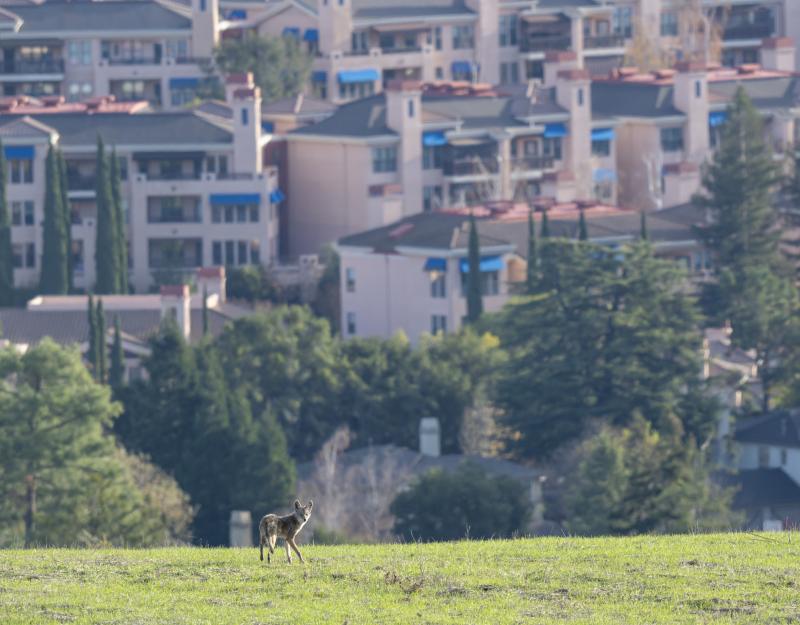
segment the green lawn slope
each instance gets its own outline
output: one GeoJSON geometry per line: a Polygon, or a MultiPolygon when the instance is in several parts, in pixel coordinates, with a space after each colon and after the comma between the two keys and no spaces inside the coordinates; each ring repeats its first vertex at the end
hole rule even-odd
{"type": "Polygon", "coordinates": [[[800,534],[733,534],[725,535],[599,539],[548,538],[526,540],[371,546],[300,546],[309,563],[288,565],[282,557],[269,564],[259,562],[257,549],[62,550],[0,551],[0,621],[3,625],[64,623],[152,625],[159,624],[390,624],[464,624],[567,623],[643,625],[653,623],[800,623],[800,534]]]}

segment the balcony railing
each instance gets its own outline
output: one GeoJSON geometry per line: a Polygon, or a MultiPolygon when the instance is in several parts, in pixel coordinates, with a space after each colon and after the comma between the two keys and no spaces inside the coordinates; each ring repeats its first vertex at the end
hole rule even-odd
{"type": "Polygon", "coordinates": [[[529,35],[523,37],[520,43],[520,50],[523,52],[542,52],[550,50],[566,50],[570,48],[571,44],[571,37],[568,35],[545,35],[543,36],[529,35]]]}
{"type": "Polygon", "coordinates": [[[492,175],[497,174],[499,170],[498,162],[496,158],[485,158],[469,158],[450,161],[444,163],[444,175],[449,176],[463,176],[492,175]]]}
{"type": "Polygon", "coordinates": [[[612,34],[604,35],[584,36],[584,44],[585,48],[593,49],[604,48],[621,48],[625,46],[625,39],[622,35],[612,34]]]}
{"type": "Polygon", "coordinates": [[[169,181],[192,180],[200,180],[201,177],[200,173],[190,172],[192,173],[178,172],[160,172],[156,173],[143,173],[147,181],[169,181]]]}
{"type": "Polygon", "coordinates": [[[411,46],[409,47],[402,47],[386,48],[382,48],[382,54],[392,54],[413,53],[417,53],[422,51],[422,46],[411,46]]]}
{"type": "Polygon", "coordinates": [[[744,23],[736,24],[730,24],[725,26],[723,32],[723,40],[730,40],[753,39],[761,39],[772,36],[775,31],[775,27],[774,23],[765,22],[763,23],[754,23],[748,24],[744,23]]]}
{"type": "Polygon", "coordinates": [[[92,175],[85,175],[73,174],[67,173],[67,185],[69,191],[94,191],[96,187],[96,177],[92,175]]]}
{"type": "Polygon", "coordinates": [[[0,63],[0,74],[58,74],[64,72],[64,62],[60,59],[39,59],[37,60],[17,60],[11,65],[0,63]]]}
{"type": "Polygon", "coordinates": [[[144,58],[104,58],[107,64],[113,66],[122,66],[145,65],[159,65],[163,61],[154,57],[146,57],[144,58]]]}
{"type": "Polygon", "coordinates": [[[512,159],[512,171],[535,171],[553,169],[555,161],[553,157],[549,156],[534,156],[525,156],[512,159]]]}

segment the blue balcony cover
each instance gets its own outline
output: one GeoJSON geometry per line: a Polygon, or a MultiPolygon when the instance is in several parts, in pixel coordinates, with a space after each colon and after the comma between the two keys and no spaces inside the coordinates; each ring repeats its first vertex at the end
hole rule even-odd
{"type": "Polygon", "coordinates": [[[468,61],[456,61],[452,63],[451,70],[453,74],[461,74],[472,75],[472,64],[468,61]]]}
{"type": "Polygon", "coordinates": [[[318,29],[310,28],[305,30],[304,34],[303,39],[308,42],[315,42],[319,41],[319,33],[318,29]]]}
{"type": "Polygon", "coordinates": [[[232,9],[224,12],[225,19],[232,20],[243,20],[247,19],[247,11],[240,9],[232,9]]]}
{"type": "Polygon", "coordinates": [[[192,89],[197,88],[200,82],[201,78],[191,77],[185,78],[171,78],[169,82],[170,89],[192,89]]]}
{"type": "Polygon", "coordinates": [[[6,159],[34,159],[34,146],[4,146],[4,154],[6,159]]]}
{"type": "Polygon", "coordinates": [[[447,260],[444,258],[440,258],[432,257],[427,259],[424,268],[424,272],[446,272],[447,268],[447,260]]]}
{"type": "Polygon", "coordinates": [[[612,182],[616,180],[616,173],[614,170],[602,168],[598,168],[593,171],[593,180],[596,182],[612,182]]]}
{"type": "Polygon", "coordinates": [[[257,204],[260,204],[260,194],[257,193],[253,194],[210,194],[210,200],[211,204],[222,205],[257,204]]]}
{"type": "Polygon", "coordinates": [[[609,141],[613,140],[615,136],[615,132],[613,128],[602,128],[598,129],[593,129],[591,132],[591,141],[609,141]]]}
{"type": "Polygon", "coordinates": [[[272,122],[266,121],[262,121],[261,126],[263,131],[269,133],[273,133],[274,131],[274,125],[272,122]]]}
{"type": "Polygon", "coordinates": [[[282,34],[283,36],[287,36],[295,38],[299,40],[300,38],[300,27],[284,27],[282,34]]]}
{"type": "Polygon", "coordinates": [[[314,71],[311,78],[313,82],[319,82],[323,83],[327,82],[327,72],[323,71],[314,71]]]}
{"type": "Polygon", "coordinates": [[[285,194],[278,188],[274,189],[269,196],[270,202],[277,204],[285,200],[285,194]]]}
{"type": "Polygon", "coordinates": [[[423,133],[423,145],[427,147],[436,147],[446,145],[447,143],[444,132],[438,131],[432,131],[423,133]]]}
{"type": "MultiPolygon", "coordinates": [[[[503,267],[503,262],[501,256],[486,256],[481,258],[479,268],[481,272],[501,271],[503,267]]],[[[460,269],[461,273],[469,273],[469,259],[465,258],[460,260],[460,269]]]]}
{"type": "Polygon", "coordinates": [[[378,71],[374,69],[365,69],[361,70],[344,70],[337,73],[338,81],[343,84],[348,84],[366,82],[373,82],[380,79],[380,75],[378,71]]]}
{"type": "Polygon", "coordinates": [[[709,125],[712,127],[716,127],[720,126],[726,122],[727,118],[727,111],[718,111],[716,112],[711,112],[709,115],[709,125]]]}
{"type": "Polygon", "coordinates": [[[568,134],[565,124],[561,123],[554,123],[550,124],[546,124],[545,129],[543,135],[546,138],[559,138],[566,137],[568,134]]]}

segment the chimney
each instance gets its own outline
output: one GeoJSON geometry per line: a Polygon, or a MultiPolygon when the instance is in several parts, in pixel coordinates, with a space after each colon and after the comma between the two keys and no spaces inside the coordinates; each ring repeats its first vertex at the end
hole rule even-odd
{"type": "Polygon", "coordinates": [[[704,64],[692,61],[683,61],[676,65],[677,72],[674,78],[673,103],[676,108],[686,114],[687,120],[684,129],[684,151],[687,161],[695,163],[702,163],[709,152],[709,102],[707,84],[707,70],[704,64]]]}
{"type": "Polygon", "coordinates": [[[169,318],[174,320],[185,339],[189,339],[191,332],[191,322],[190,291],[188,285],[167,286],[162,286],[160,290],[161,302],[161,320],[169,318]]]}
{"type": "Polygon", "coordinates": [[[215,46],[219,43],[219,0],[191,0],[192,37],[191,46],[193,58],[211,59],[215,46]]]}
{"type": "Polygon", "coordinates": [[[441,455],[441,439],[440,424],[438,418],[422,418],[420,422],[419,436],[420,438],[420,454],[425,456],[438,457],[441,455]]]}
{"type": "Polygon", "coordinates": [[[221,266],[219,267],[204,267],[197,270],[197,285],[198,291],[201,295],[205,292],[209,299],[216,295],[216,301],[222,303],[226,301],[226,275],[225,268],[221,266]]]}
{"type": "MultiPolygon", "coordinates": [[[[261,143],[262,128],[261,123],[261,97],[260,88],[249,85],[245,86],[241,85],[231,90],[229,103],[233,113],[234,156],[233,168],[235,173],[257,175],[263,171],[263,153],[261,143]]],[[[245,76],[248,82],[252,80],[252,76],[248,72],[245,76]]]]}
{"type": "Polygon", "coordinates": [[[321,53],[326,54],[349,51],[351,47],[351,34],[353,29],[352,25],[351,4],[352,0],[331,0],[317,3],[319,30],[319,43],[321,53]]]}
{"type": "Polygon", "coordinates": [[[569,112],[569,135],[563,139],[563,158],[576,183],[575,190],[577,197],[585,198],[592,196],[592,175],[590,159],[591,151],[591,83],[589,73],[586,69],[562,69],[557,73],[555,88],[557,103],[569,112]]]}
{"type": "Polygon", "coordinates": [[[544,66],[544,77],[543,82],[544,86],[550,88],[556,85],[559,72],[565,70],[578,69],[579,66],[577,54],[573,51],[548,51],[545,53],[544,66]]]}
{"type": "Polygon", "coordinates": [[[500,64],[500,49],[498,35],[499,11],[497,0],[465,0],[464,4],[478,17],[475,29],[475,46],[476,58],[479,75],[475,79],[495,85],[500,82],[499,68],[500,64]]]}
{"type": "Polygon", "coordinates": [[[387,125],[399,135],[399,143],[397,148],[400,182],[404,192],[404,217],[422,212],[422,84],[416,81],[392,80],[385,90],[387,125]]]}
{"type": "Polygon", "coordinates": [[[761,50],[761,64],[764,69],[769,70],[787,72],[794,72],[796,68],[795,55],[796,52],[794,40],[789,37],[775,37],[764,39],[761,50]]]}

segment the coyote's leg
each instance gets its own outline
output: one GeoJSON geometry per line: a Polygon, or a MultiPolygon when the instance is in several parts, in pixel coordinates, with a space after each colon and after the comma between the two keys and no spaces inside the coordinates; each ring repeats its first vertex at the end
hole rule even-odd
{"type": "Polygon", "coordinates": [[[295,552],[298,556],[301,562],[301,563],[305,564],[305,562],[301,553],[294,540],[295,539],[287,539],[287,542],[295,552]]]}
{"type": "Polygon", "coordinates": [[[291,564],[292,562],[291,554],[290,552],[289,539],[285,539],[285,547],[287,559],[288,563],[291,564]]]}

